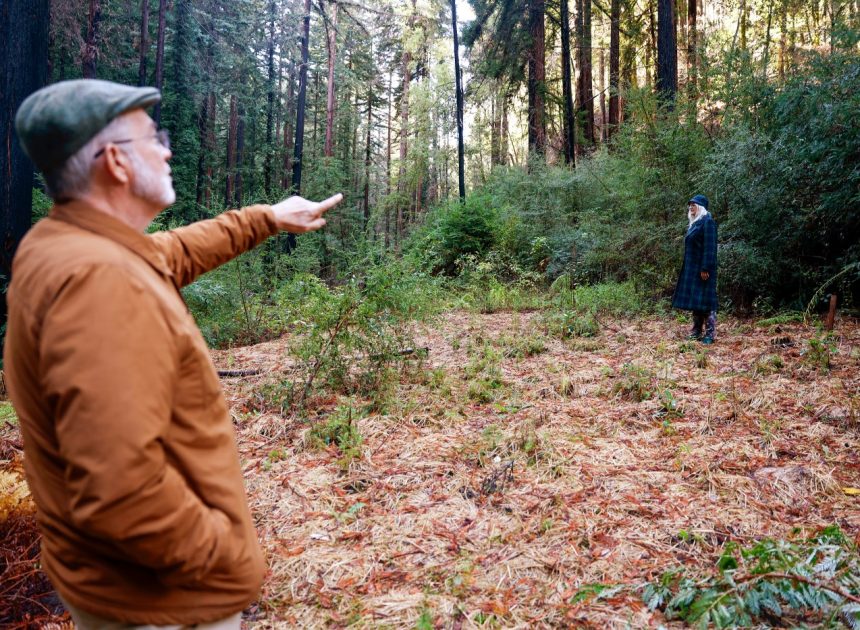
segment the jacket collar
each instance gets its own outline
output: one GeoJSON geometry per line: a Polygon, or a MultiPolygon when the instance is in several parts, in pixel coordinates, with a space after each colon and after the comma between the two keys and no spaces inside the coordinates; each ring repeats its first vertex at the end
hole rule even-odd
{"type": "Polygon", "coordinates": [[[142,258],[159,273],[172,279],[173,275],[162,252],[148,236],[135,230],[131,227],[117,219],[96,209],[81,201],[74,200],[66,203],[54,205],[49,214],[49,218],[67,223],[107,238],[123,246],[142,258]]]}

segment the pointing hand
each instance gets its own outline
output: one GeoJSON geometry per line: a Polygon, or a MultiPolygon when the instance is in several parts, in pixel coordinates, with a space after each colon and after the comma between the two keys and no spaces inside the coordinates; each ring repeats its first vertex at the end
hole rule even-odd
{"type": "Polygon", "coordinates": [[[291,197],[273,206],[274,216],[279,228],[283,231],[298,234],[317,230],[323,227],[327,222],[321,217],[325,212],[339,204],[343,199],[343,194],[337,194],[321,202],[314,202],[298,196],[291,197]]]}

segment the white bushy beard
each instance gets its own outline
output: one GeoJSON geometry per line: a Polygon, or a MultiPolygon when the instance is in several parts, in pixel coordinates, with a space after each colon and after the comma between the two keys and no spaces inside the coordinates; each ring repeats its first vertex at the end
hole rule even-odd
{"type": "Polygon", "coordinates": [[[700,220],[709,215],[709,212],[702,206],[698,204],[695,204],[699,210],[697,214],[694,218],[688,209],[688,216],[689,226],[691,226],[696,222],[700,220]]]}
{"type": "Polygon", "coordinates": [[[134,178],[131,189],[132,193],[136,196],[163,208],[167,208],[176,201],[176,195],[174,190],[169,166],[164,164],[165,171],[161,172],[150,166],[133,150],[127,153],[134,167],[134,178]]]}

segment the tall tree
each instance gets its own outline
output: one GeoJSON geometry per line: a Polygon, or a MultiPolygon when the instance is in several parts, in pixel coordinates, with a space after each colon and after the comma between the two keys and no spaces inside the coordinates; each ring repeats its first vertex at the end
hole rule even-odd
{"type": "Polygon", "coordinates": [[[301,190],[304,148],[304,137],[305,115],[307,92],[307,82],[309,55],[309,48],[311,5],[311,0],[305,0],[301,44],[301,64],[299,68],[299,90],[297,106],[292,179],[291,185],[294,194],[300,194],[301,190]]]}
{"type": "Polygon", "coordinates": [[[656,88],[658,95],[663,103],[670,108],[674,106],[674,102],[677,90],[677,48],[675,32],[674,11],[674,0],[657,0],[658,15],[657,74],[656,88]]]}
{"type": "Polygon", "coordinates": [[[582,128],[584,140],[591,145],[595,144],[594,103],[592,69],[592,37],[591,14],[591,0],[577,0],[578,9],[577,18],[577,31],[579,52],[578,56],[580,69],[578,84],[578,109],[579,115],[582,119],[582,128]]]}
{"type": "Polygon", "coordinates": [[[145,86],[147,82],[147,64],[149,44],[149,0],[141,0],[140,44],[138,74],[138,86],[145,86]]]}
{"type": "Polygon", "coordinates": [[[225,206],[229,207],[233,202],[236,196],[237,155],[239,125],[238,102],[236,95],[232,94],[230,98],[230,104],[227,139],[226,164],[225,206]]]}
{"type": "Polygon", "coordinates": [[[273,142],[273,134],[275,99],[275,36],[276,4],[275,0],[269,0],[269,35],[267,43],[267,98],[266,121],[266,151],[264,163],[264,188],[267,198],[272,195],[272,175],[274,147],[273,142]]]}
{"type": "Polygon", "coordinates": [[[561,30],[562,52],[562,73],[564,108],[563,122],[564,138],[564,148],[565,162],[570,165],[575,165],[575,117],[573,97],[571,60],[570,31],[569,0],[561,0],[561,30]]]}
{"type": "Polygon", "coordinates": [[[23,2],[12,0],[0,0],[0,38],[5,43],[0,48],[0,66],[4,70],[0,74],[0,132],[3,136],[0,155],[0,223],[2,234],[2,250],[0,254],[0,326],[6,322],[6,287],[11,275],[11,263],[21,239],[31,224],[34,171],[33,165],[20,146],[14,131],[13,121],[18,108],[24,99],[47,82],[49,11],[49,0],[30,0],[23,2]]]}
{"type": "Polygon", "coordinates": [[[396,221],[395,245],[399,252],[402,243],[404,232],[404,206],[408,198],[406,190],[406,170],[408,153],[410,90],[412,79],[412,55],[410,38],[417,22],[417,11],[416,0],[412,0],[412,12],[409,18],[407,28],[404,34],[404,44],[401,60],[402,68],[401,114],[400,137],[400,159],[398,181],[398,197],[396,221]]]}
{"type": "Polygon", "coordinates": [[[461,82],[462,78],[460,69],[458,25],[457,21],[456,0],[450,0],[452,17],[454,48],[455,76],[456,100],[456,111],[458,138],[458,164],[459,194],[461,201],[465,200],[466,193],[465,182],[464,130],[463,127],[463,94],[461,82]]]}
{"type": "Polygon", "coordinates": [[[531,45],[528,60],[528,136],[530,152],[544,154],[546,147],[546,135],[544,94],[546,86],[545,47],[545,15],[546,11],[545,0],[529,0],[529,32],[531,39],[531,45]]]}
{"type": "MultiPolygon", "coordinates": [[[[617,128],[620,122],[619,92],[620,84],[620,26],[621,0],[611,0],[610,19],[610,41],[609,84],[609,122],[607,130],[607,139],[609,139],[617,128]]],[[[697,0],[690,0],[692,4],[697,0]]]]}
{"type": "Polygon", "coordinates": [[[86,38],[82,54],[82,74],[84,78],[96,78],[96,65],[98,56],[99,34],[101,19],[101,7],[100,0],[89,0],[89,7],[87,23],[87,31],[86,38]]]}
{"type": "MultiPolygon", "coordinates": [[[[369,77],[367,83],[367,110],[365,154],[364,188],[363,193],[363,201],[364,217],[363,227],[366,229],[369,223],[370,217],[370,169],[372,162],[372,148],[371,144],[372,140],[373,118],[372,116],[374,95],[373,91],[374,81],[369,77]]],[[[372,41],[371,43],[371,59],[372,57],[372,41]]]]}
{"type": "Polygon", "coordinates": [[[286,111],[284,117],[283,144],[283,159],[282,188],[287,189],[290,187],[289,175],[292,169],[292,144],[294,140],[292,124],[295,104],[295,73],[296,67],[294,62],[291,62],[287,80],[288,84],[287,91],[287,98],[286,111]]]}
{"type": "Polygon", "coordinates": [[[697,39],[697,0],[688,0],[687,17],[687,55],[688,91],[691,99],[695,99],[697,88],[698,60],[697,39]]]}
{"type": "Polygon", "coordinates": [[[324,150],[324,156],[330,158],[334,156],[334,141],[335,107],[336,107],[335,98],[336,93],[335,84],[336,43],[338,12],[338,4],[336,0],[332,2],[332,11],[330,20],[327,24],[328,79],[327,92],[326,119],[326,130],[324,150]]]}
{"type": "MultiPolygon", "coordinates": [[[[159,0],[158,25],[156,56],[155,79],[155,86],[158,90],[162,90],[163,86],[164,64],[164,48],[165,40],[166,20],[167,0],[159,0]]],[[[155,105],[153,112],[153,118],[157,125],[160,125],[162,105],[160,102],[155,105]]]]}

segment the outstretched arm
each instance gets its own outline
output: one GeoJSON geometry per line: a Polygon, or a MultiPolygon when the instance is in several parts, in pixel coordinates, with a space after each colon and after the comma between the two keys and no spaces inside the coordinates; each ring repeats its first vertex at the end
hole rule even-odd
{"type": "Polygon", "coordinates": [[[273,206],[252,206],[242,210],[225,212],[217,217],[173,230],[154,234],[150,236],[164,254],[169,267],[173,272],[179,286],[187,286],[203,273],[210,271],[258,245],[271,236],[281,232],[298,234],[318,230],[325,225],[324,213],[342,202],[343,196],[338,194],[322,202],[315,202],[295,196],[273,206]]]}

